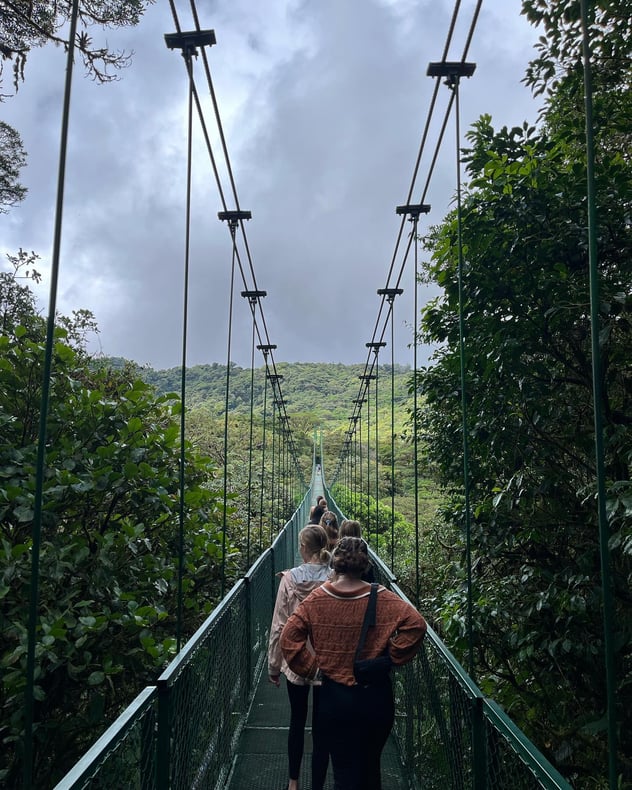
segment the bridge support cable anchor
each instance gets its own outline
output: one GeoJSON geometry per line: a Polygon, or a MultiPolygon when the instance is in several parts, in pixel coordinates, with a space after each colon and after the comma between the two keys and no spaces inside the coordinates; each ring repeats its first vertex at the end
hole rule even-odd
{"type": "Polygon", "coordinates": [[[247,555],[246,568],[250,568],[251,529],[252,489],[252,479],[254,420],[254,360],[256,325],[256,307],[260,299],[266,296],[268,292],[261,290],[243,290],[240,295],[248,300],[251,308],[252,316],[251,359],[250,396],[249,450],[248,477],[247,524],[247,555]]]}
{"type": "Polygon", "coordinates": [[[251,212],[238,210],[218,212],[218,220],[227,222],[230,230],[232,243],[231,270],[229,297],[226,372],[225,395],[224,432],[223,516],[222,525],[222,559],[221,582],[221,597],[224,598],[226,583],[226,547],[227,525],[228,491],[228,423],[230,379],[232,328],[235,270],[235,264],[237,256],[237,249],[235,236],[237,227],[240,222],[251,218],[251,212]]]}
{"type": "Polygon", "coordinates": [[[461,192],[460,112],[459,86],[462,77],[471,77],[475,70],[477,64],[469,62],[458,62],[443,61],[429,63],[426,75],[433,77],[445,78],[445,83],[453,93],[455,101],[456,181],[457,179],[457,242],[458,264],[457,272],[458,280],[459,332],[461,395],[463,458],[464,496],[466,545],[467,587],[467,620],[469,673],[475,681],[473,637],[473,609],[470,492],[469,459],[469,447],[467,423],[467,411],[465,357],[465,325],[463,311],[464,300],[463,287],[462,197],[461,192]]]}
{"type": "Polygon", "coordinates": [[[164,34],[165,44],[170,49],[181,49],[184,57],[197,57],[198,53],[197,49],[202,47],[216,45],[215,31],[211,29],[206,30],[184,31],[164,34]]]}
{"type": "Polygon", "coordinates": [[[250,211],[242,210],[227,210],[218,212],[218,220],[227,222],[233,239],[235,235],[236,229],[241,222],[252,218],[252,215],[250,211]]]}
{"type": "Polygon", "coordinates": [[[377,294],[384,297],[389,304],[390,308],[391,340],[391,560],[390,565],[392,573],[395,573],[394,556],[395,537],[394,533],[395,515],[395,437],[394,404],[395,397],[394,382],[394,303],[396,296],[403,294],[403,288],[383,288],[377,290],[377,294]]]}
{"type": "Polygon", "coordinates": [[[413,443],[414,473],[415,532],[415,604],[419,606],[420,592],[420,576],[419,567],[420,561],[419,488],[419,459],[418,436],[418,387],[417,383],[418,365],[418,282],[419,278],[418,263],[418,227],[419,217],[430,212],[431,205],[423,204],[405,204],[396,207],[396,214],[401,215],[406,215],[413,226],[412,234],[414,242],[414,250],[413,333],[413,443]]]}

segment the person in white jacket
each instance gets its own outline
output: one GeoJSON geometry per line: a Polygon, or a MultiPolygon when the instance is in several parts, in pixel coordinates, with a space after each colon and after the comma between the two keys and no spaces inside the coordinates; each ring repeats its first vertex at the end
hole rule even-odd
{"type": "Polygon", "coordinates": [[[304,734],[308,708],[309,688],[313,687],[312,712],[312,790],[323,790],[329,758],[322,736],[315,725],[321,682],[306,680],[292,671],[283,657],[280,645],[280,636],[287,619],[301,602],[316,588],[324,583],[330,577],[330,555],[327,549],[328,537],[323,527],[319,525],[308,525],[299,532],[299,551],[304,563],[296,567],[282,572],[270,632],[268,652],[268,672],[270,682],[279,687],[281,673],[285,675],[291,713],[288,740],[289,781],[287,790],[297,790],[304,748],[304,734]]]}

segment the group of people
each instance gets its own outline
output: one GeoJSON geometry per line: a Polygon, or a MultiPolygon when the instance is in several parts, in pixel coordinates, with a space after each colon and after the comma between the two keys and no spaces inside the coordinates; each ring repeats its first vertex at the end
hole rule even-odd
{"type": "MultiPolygon", "coordinates": [[[[297,790],[304,747],[304,734],[308,711],[309,689],[313,688],[312,707],[312,790],[323,790],[330,757],[333,770],[335,790],[381,790],[380,756],[393,725],[394,705],[390,676],[374,683],[358,683],[354,673],[354,663],[372,586],[369,582],[370,562],[368,547],[361,535],[361,525],[356,521],[344,521],[340,524],[322,496],[310,512],[310,523],[299,532],[299,552],[303,562],[299,566],[282,572],[271,626],[268,656],[269,681],[279,687],[281,674],[285,675],[291,713],[288,737],[289,778],[287,790],[297,790]]],[[[373,585],[377,592],[375,624],[367,630],[361,657],[374,658],[388,653],[393,666],[400,666],[414,657],[426,632],[426,623],[415,608],[381,585],[373,585]]]]}

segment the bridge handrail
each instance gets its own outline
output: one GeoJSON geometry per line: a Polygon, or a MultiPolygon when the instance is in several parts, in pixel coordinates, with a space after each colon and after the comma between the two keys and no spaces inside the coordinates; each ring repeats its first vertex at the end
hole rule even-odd
{"type": "MultiPolygon", "coordinates": [[[[130,704],[108,728],[56,786],[54,790],[81,790],[90,786],[91,782],[103,767],[111,756],[116,753],[134,728],[148,715],[151,720],[148,727],[153,732],[158,697],[156,685],[152,685],[144,688],[130,704]]],[[[144,789],[148,790],[151,785],[143,784],[144,789]]],[[[153,765],[153,754],[150,759],[153,765]]],[[[153,743],[148,749],[152,750],[153,743]]]]}
{"type": "MultiPolygon", "coordinates": [[[[270,621],[276,593],[276,573],[294,564],[298,532],[307,521],[310,500],[307,495],[283,530],[218,605],[154,685],[145,689],[57,786],[56,790],[122,786],[148,790],[193,790],[199,787],[225,788],[257,680],[265,668],[270,621]]],[[[493,701],[487,699],[431,628],[417,659],[394,673],[393,681],[397,713],[393,733],[411,787],[419,788],[422,776],[424,790],[500,788],[570,790],[569,784],[493,701]]],[[[372,552],[376,578],[406,600],[391,570],[372,552]]]]}
{"type": "MultiPolygon", "coordinates": [[[[423,683],[418,680],[430,662],[430,655],[436,655],[460,689],[464,698],[461,703],[461,721],[456,721],[452,711],[446,713],[436,699],[427,701],[431,716],[435,716],[436,722],[433,730],[439,738],[447,740],[457,732],[461,750],[470,753],[471,765],[458,770],[453,766],[445,766],[445,776],[435,780],[438,788],[449,786],[470,786],[478,789],[510,786],[505,777],[501,778],[503,767],[499,763],[498,753],[501,748],[498,737],[502,738],[516,758],[526,767],[537,784],[530,784],[528,777],[511,774],[511,788],[540,786],[552,790],[570,790],[571,786],[537,748],[511,720],[498,704],[486,697],[432,628],[428,627],[427,637],[413,666],[395,674],[395,688],[406,678],[428,696],[436,692],[435,686],[440,681],[429,677],[423,683]]],[[[414,761],[424,749],[420,742],[410,742],[411,734],[396,723],[394,730],[396,742],[404,763],[414,761]]],[[[411,604],[391,571],[369,546],[369,552],[377,579],[411,604]]],[[[410,687],[405,693],[400,693],[400,707],[407,710],[407,719],[429,719],[428,711],[420,709],[427,700],[419,693],[415,704],[411,704],[410,687]]],[[[330,507],[340,519],[344,517],[330,491],[324,490],[330,507]]],[[[424,789],[433,786],[426,770],[418,770],[416,775],[425,776],[424,789]]],[[[458,693],[453,685],[448,682],[448,692],[451,702],[457,699],[458,693]]],[[[450,762],[458,763],[463,754],[453,755],[450,762]]],[[[417,776],[410,776],[411,783],[417,787],[417,776]]],[[[452,743],[444,745],[452,750],[452,743]]]]}
{"type": "Polygon", "coordinates": [[[298,532],[307,521],[311,499],[309,490],[295,512],[274,540],[199,627],[153,685],[146,687],[56,786],[54,790],[84,790],[91,787],[133,787],[142,790],[190,789],[202,786],[223,786],[231,763],[230,756],[245,721],[254,681],[262,669],[267,652],[267,641],[275,593],[275,573],[294,564],[298,532]],[[219,638],[225,619],[239,634],[239,648],[222,656],[223,663],[211,659],[214,648],[224,649],[228,642],[219,638]],[[201,697],[200,715],[178,716],[175,710],[201,697]],[[127,751],[122,748],[135,728],[141,730],[127,751]],[[191,683],[191,675],[198,684],[193,693],[187,694],[191,683]],[[207,743],[200,745],[200,733],[191,734],[192,729],[201,731],[207,743]],[[208,696],[220,698],[221,705],[213,705],[208,696]],[[222,682],[227,675],[233,682],[222,682]]]}

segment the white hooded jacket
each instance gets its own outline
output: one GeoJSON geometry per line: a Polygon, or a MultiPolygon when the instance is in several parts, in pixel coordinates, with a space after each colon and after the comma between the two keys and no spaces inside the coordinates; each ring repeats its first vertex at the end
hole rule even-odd
{"type": "Polygon", "coordinates": [[[281,578],[280,584],[277,594],[270,632],[268,651],[268,674],[274,676],[282,672],[291,683],[298,685],[314,684],[295,673],[289,668],[282,654],[280,647],[280,636],[287,620],[301,602],[315,589],[327,581],[331,573],[331,569],[329,565],[309,563],[304,564],[278,574],[281,578]]]}

